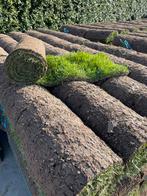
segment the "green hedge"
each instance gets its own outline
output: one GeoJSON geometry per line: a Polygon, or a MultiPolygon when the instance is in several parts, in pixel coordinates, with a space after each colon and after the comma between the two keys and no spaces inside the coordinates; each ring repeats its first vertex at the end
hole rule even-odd
{"type": "Polygon", "coordinates": [[[93,23],[98,21],[123,20],[128,20],[140,18],[146,15],[147,5],[146,0],[0,0],[0,32],[8,32],[14,30],[22,30],[22,31],[27,29],[47,26],[56,29],[64,24],[71,23],[93,23]]]}

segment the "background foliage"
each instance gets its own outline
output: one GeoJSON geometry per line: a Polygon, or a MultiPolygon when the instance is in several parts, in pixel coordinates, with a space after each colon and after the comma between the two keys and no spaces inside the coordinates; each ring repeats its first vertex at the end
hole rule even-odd
{"type": "Polygon", "coordinates": [[[42,27],[46,26],[55,29],[67,23],[93,23],[98,21],[123,20],[127,20],[140,18],[146,15],[147,5],[146,0],[42,0],[0,0],[0,32],[8,32],[14,30],[24,30],[32,28],[42,27]]]}

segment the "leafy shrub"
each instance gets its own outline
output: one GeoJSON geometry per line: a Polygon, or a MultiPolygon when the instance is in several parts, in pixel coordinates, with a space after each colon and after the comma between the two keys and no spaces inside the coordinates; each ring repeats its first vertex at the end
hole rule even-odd
{"type": "Polygon", "coordinates": [[[145,0],[85,0],[28,0],[0,0],[0,32],[8,32],[14,30],[26,30],[32,28],[42,27],[46,26],[48,27],[57,29],[64,24],[71,23],[93,23],[99,21],[106,21],[127,20],[136,19],[146,15],[147,4],[145,0]]]}

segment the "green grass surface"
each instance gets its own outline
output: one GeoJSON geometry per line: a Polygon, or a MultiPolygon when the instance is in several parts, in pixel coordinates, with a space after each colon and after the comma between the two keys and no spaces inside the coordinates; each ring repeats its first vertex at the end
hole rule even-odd
{"type": "Polygon", "coordinates": [[[147,194],[147,181],[144,181],[141,185],[137,185],[132,191],[128,193],[128,196],[146,196],[147,194]]]}
{"type": "Polygon", "coordinates": [[[83,52],[75,52],[61,56],[54,56],[50,55],[46,57],[47,60],[48,68],[46,75],[44,77],[37,81],[37,85],[38,84],[46,86],[55,86],[60,84],[64,82],[64,81],[81,80],[92,82],[94,82],[107,78],[114,77],[112,76],[126,75],[130,72],[129,71],[127,67],[122,65],[116,64],[110,60],[110,59],[106,54],[102,53],[95,54],[91,54],[83,52]]]}
{"type": "Polygon", "coordinates": [[[112,43],[115,38],[116,37],[120,34],[116,31],[113,31],[107,38],[106,40],[106,44],[112,44],[112,43]]]}
{"type": "Polygon", "coordinates": [[[98,176],[97,176],[89,182],[88,183],[79,194],[79,196],[112,196],[115,191],[119,177],[120,176],[123,174],[123,166],[119,165],[115,165],[110,167],[109,167],[106,171],[102,173],[98,176]]]}
{"type": "Polygon", "coordinates": [[[133,177],[137,175],[141,172],[142,172],[142,171],[147,164],[147,143],[145,143],[145,144],[141,146],[129,161],[127,164],[125,171],[125,175],[129,177],[133,177]]]}
{"type": "MultiPolygon", "coordinates": [[[[141,146],[128,162],[123,166],[115,166],[111,167],[106,171],[90,181],[87,184],[83,189],[79,195],[80,196],[112,196],[115,192],[117,187],[121,184],[122,184],[123,180],[124,179],[128,178],[129,179],[132,181],[142,172],[144,167],[147,163],[147,144],[143,144],[145,145],[141,146]]],[[[132,191],[128,193],[128,196],[142,196],[141,192],[142,193],[146,191],[147,191],[147,182],[145,181],[142,186],[136,186],[132,191]]],[[[127,184],[124,184],[124,188],[125,186],[127,184]]]]}

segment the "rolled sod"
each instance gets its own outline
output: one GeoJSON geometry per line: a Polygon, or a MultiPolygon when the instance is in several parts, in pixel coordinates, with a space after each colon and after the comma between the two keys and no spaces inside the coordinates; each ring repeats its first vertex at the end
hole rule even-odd
{"type": "Polygon", "coordinates": [[[133,32],[139,30],[143,30],[147,28],[147,26],[146,22],[136,21],[127,21],[129,22],[125,21],[127,22],[119,22],[103,23],[99,23],[91,24],[91,25],[103,27],[109,27],[114,28],[112,27],[117,28],[127,28],[128,30],[133,32]]]}
{"type": "Polygon", "coordinates": [[[109,24],[99,23],[94,23],[96,24],[91,24],[97,27],[110,28],[114,28],[118,29],[116,28],[120,29],[129,30],[127,31],[133,32],[138,30],[138,27],[130,25],[131,24],[127,25],[129,24],[113,23],[115,24],[111,23],[113,24],[107,23],[109,24]]]}
{"type": "Polygon", "coordinates": [[[41,40],[39,40],[35,38],[24,37],[17,45],[14,51],[7,56],[5,63],[5,68],[7,75],[8,73],[9,78],[17,82],[32,83],[36,82],[39,79],[46,73],[47,67],[45,51],[45,49],[44,45],[41,40]]]}
{"type": "Polygon", "coordinates": [[[128,29],[126,28],[120,28],[108,26],[107,25],[105,26],[106,25],[102,26],[95,26],[92,24],[87,24],[89,25],[85,24],[87,25],[83,24],[78,25],[80,24],[76,25],[77,26],[90,29],[106,30],[116,31],[120,33],[123,32],[128,31],[128,29]]]}
{"type": "Polygon", "coordinates": [[[0,66],[0,102],[3,106],[5,113],[8,118],[10,130],[8,133],[12,135],[22,153],[25,165],[30,175],[36,184],[39,190],[42,194],[55,196],[68,195],[78,195],[84,187],[91,193],[96,193],[98,194],[105,193],[111,196],[113,191],[115,191],[115,184],[117,180],[117,176],[121,170],[122,160],[98,137],[94,134],[92,130],[85,126],[81,120],[65,105],[58,99],[52,95],[47,90],[35,85],[25,86],[14,84],[11,85],[4,74],[4,67],[0,66]]]}
{"type": "Polygon", "coordinates": [[[119,23],[121,24],[118,23],[117,25],[117,23],[112,26],[114,27],[122,27],[123,29],[124,25],[127,29],[128,27],[128,30],[132,31],[133,33],[133,31],[142,30],[146,30],[147,29],[147,25],[143,24],[138,24],[124,23],[119,23]]]}
{"type": "Polygon", "coordinates": [[[115,37],[112,43],[112,44],[118,46],[122,46],[123,48],[121,40],[123,41],[126,40],[128,41],[132,49],[138,51],[138,52],[147,53],[147,38],[143,37],[128,35],[117,35],[119,36],[115,37]]]}
{"type": "Polygon", "coordinates": [[[118,100],[105,92],[105,91],[94,85],[86,82],[80,82],[76,81],[78,82],[73,82],[67,83],[61,86],[56,87],[53,91],[53,93],[66,103],[89,127],[93,129],[97,135],[103,139],[110,147],[126,161],[129,161],[136,152],[140,149],[140,150],[144,149],[145,156],[147,156],[146,146],[147,140],[147,123],[146,118],[142,117],[129,108],[124,105],[118,100]]]}
{"type": "MultiPolygon", "coordinates": [[[[110,55],[110,56],[114,62],[116,62],[120,64],[123,63],[123,64],[127,64],[131,72],[130,75],[133,78],[146,84],[147,80],[147,75],[145,70],[147,70],[146,67],[144,67],[141,65],[136,64],[130,61],[128,61],[124,59],[115,57],[110,55]]],[[[128,99],[123,98],[124,103],[127,105],[129,104],[129,106],[133,107],[136,111],[139,111],[140,113],[141,109],[139,110],[139,109],[136,105],[138,105],[137,100],[139,99],[135,99],[135,98],[138,94],[135,89],[132,93],[127,89],[128,87],[130,88],[131,83],[125,84],[125,86],[123,82],[123,85],[121,85],[122,92],[128,91],[126,92],[130,94],[132,94],[133,92],[134,97],[133,97],[135,100],[135,106],[132,105],[131,106],[132,101],[129,100],[130,96],[129,97],[128,99]],[[135,109],[137,108],[137,110],[135,109]]],[[[17,33],[12,33],[13,37],[19,40],[20,39],[25,35],[19,32],[15,32],[17,33]]],[[[40,84],[45,85],[49,85],[49,80],[45,81],[42,80],[40,83],[40,84]]],[[[61,35],[63,34],[59,32],[55,32],[55,34],[61,34],[61,35]]],[[[139,102],[140,105],[145,104],[140,102],[139,102]]],[[[144,93],[140,95],[144,97],[144,93]]],[[[135,81],[134,82],[137,86],[137,82],[135,81]]],[[[107,81],[109,87],[109,80],[108,82],[107,81]]],[[[118,83],[119,81],[121,79],[118,79],[118,83]]],[[[51,30],[47,30],[47,32],[49,31],[51,30]]],[[[61,80],[63,79],[62,77],[61,80]]],[[[128,79],[127,82],[129,79],[128,77],[128,79]]],[[[122,82],[121,80],[120,83],[122,82]]],[[[50,78],[52,78],[51,76],[50,78]]],[[[125,95],[124,97],[126,97],[125,95]]],[[[54,31],[53,32],[54,34],[54,31]]],[[[74,36],[73,37],[74,39],[74,36]]],[[[70,69],[69,70],[70,72],[70,69]]]]}
{"type": "Polygon", "coordinates": [[[70,42],[59,38],[55,36],[46,34],[36,31],[27,31],[27,35],[28,34],[32,36],[42,40],[42,41],[47,42],[47,43],[52,45],[56,47],[62,48],[71,52],[74,51],[82,51],[91,53],[95,53],[98,52],[94,50],[85,46],[80,45],[78,44],[74,44],[70,42]]]}
{"type": "Polygon", "coordinates": [[[133,33],[135,32],[128,33],[128,35],[136,36],[140,37],[144,37],[147,38],[147,34],[143,32],[139,31],[137,32],[133,33]]]}
{"type": "Polygon", "coordinates": [[[135,50],[139,52],[146,53],[147,51],[147,39],[145,38],[128,35],[119,35],[116,30],[116,32],[111,30],[107,30],[91,29],[77,26],[71,25],[63,26],[61,30],[64,31],[64,29],[70,33],[76,35],[78,35],[90,40],[91,41],[95,41],[95,42],[99,41],[105,43],[111,43],[112,41],[113,45],[120,46],[124,47],[123,46],[122,41],[123,41],[127,40],[129,43],[131,47],[131,49],[135,50]],[[82,33],[82,34],[80,33],[81,31],[82,33]]]}
{"type": "Polygon", "coordinates": [[[67,33],[59,32],[47,29],[38,29],[38,31],[40,31],[44,33],[53,35],[59,37],[59,38],[64,39],[70,42],[75,43],[82,45],[84,45],[88,47],[96,50],[101,51],[112,54],[113,55],[117,55],[115,56],[125,58],[127,59],[137,63],[142,64],[146,66],[147,64],[147,55],[143,53],[140,53],[135,51],[120,47],[115,47],[117,46],[103,44],[99,42],[92,42],[85,38],[72,35],[72,31],[71,34],[67,33]]]}
{"type": "Polygon", "coordinates": [[[130,57],[133,60],[137,59],[139,56],[139,60],[142,62],[143,60],[145,65],[146,63],[147,65],[147,55],[142,54],[145,56],[146,60],[144,61],[144,57],[142,56],[140,56],[134,51],[127,50],[119,47],[117,50],[112,50],[111,47],[116,49],[118,47],[112,46],[107,46],[103,44],[99,43],[90,42],[90,41],[81,37],[76,36],[69,34],[61,32],[59,32],[47,29],[37,29],[40,31],[44,33],[53,35],[71,42],[83,45],[87,45],[88,47],[97,49],[97,52],[101,51],[105,51],[107,55],[111,58],[112,61],[118,64],[120,64],[127,65],[130,71],[130,72],[129,76],[134,79],[142,83],[147,84],[147,66],[144,66],[141,64],[136,63],[128,60],[124,58],[130,57]],[[120,52],[120,54],[123,58],[112,55],[114,53],[114,54],[117,53],[117,55],[119,50],[120,52]],[[110,51],[110,55],[109,53],[110,51]],[[112,51],[112,54],[111,53],[112,51]]]}
{"type": "MultiPolygon", "coordinates": [[[[61,48],[55,47],[45,42],[43,42],[45,46],[46,51],[46,55],[50,54],[53,55],[62,55],[66,53],[67,53],[69,52],[61,48]]],[[[9,35],[10,36],[18,42],[20,42],[20,40],[24,38],[26,36],[30,37],[30,38],[33,36],[30,36],[24,33],[20,32],[10,32],[9,35]]]]}
{"type": "Polygon", "coordinates": [[[77,35],[83,37],[92,41],[96,41],[94,42],[100,41],[104,43],[106,43],[107,38],[113,34],[117,35],[117,31],[111,30],[106,30],[100,29],[102,30],[96,29],[91,29],[83,27],[76,26],[72,25],[64,25],[61,29],[61,31],[67,32],[73,34],[73,35],[77,35]]]}
{"type": "Polygon", "coordinates": [[[105,82],[100,86],[110,94],[121,101],[123,103],[141,115],[147,117],[147,86],[136,81],[128,77],[123,76],[123,77],[116,78],[110,79],[105,82]]]}
{"type": "Polygon", "coordinates": [[[139,64],[129,60],[124,59],[126,58],[117,57],[113,55],[109,54],[110,59],[114,62],[118,64],[127,65],[128,69],[129,67],[130,74],[129,72],[129,77],[133,79],[146,85],[147,85],[147,66],[145,66],[141,64],[139,64]]]}
{"type": "MultiPolygon", "coordinates": [[[[130,76],[131,77],[138,80],[139,81],[143,83],[146,83],[147,77],[146,79],[147,68],[141,65],[133,64],[133,62],[130,62],[124,59],[120,59],[116,57],[111,56],[111,59],[115,62],[119,61],[119,62],[123,61],[123,63],[129,67],[131,71],[130,76]]],[[[67,38],[69,35],[69,39],[68,41],[74,42],[74,38],[80,42],[76,42],[79,44],[79,43],[84,45],[84,43],[87,43],[86,40],[83,40],[76,36],[72,37],[72,35],[70,35],[66,34],[67,38]],[[83,42],[84,41],[86,42],[83,42]]],[[[49,39],[47,38],[49,37],[45,34],[43,36],[43,32],[42,34],[40,34],[35,31],[36,32],[32,31],[34,32],[30,32],[28,33],[32,35],[33,36],[37,36],[39,38],[43,39],[45,41],[43,38],[49,39]]],[[[96,51],[91,51],[90,48],[87,47],[87,49],[85,48],[82,50],[84,51],[93,52],[91,53],[96,53],[96,51]]],[[[63,34],[59,32],[54,32],[52,33],[50,33],[55,35],[54,37],[63,34]]],[[[47,30],[43,30],[44,34],[45,33],[49,33],[53,31],[47,30]]],[[[62,42],[60,38],[60,43],[65,43],[67,44],[65,40],[62,39],[62,42]]],[[[76,45],[76,49],[78,50],[79,46],[77,47],[76,45]]],[[[63,38],[64,38],[67,40],[68,38],[67,39],[64,37],[60,37],[63,38]]],[[[92,43],[90,44],[94,44],[96,43],[92,43]]]]}
{"type": "Polygon", "coordinates": [[[0,34],[0,47],[2,47],[5,51],[9,53],[13,51],[17,44],[17,43],[14,39],[9,36],[4,34],[0,34]]]}
{"type": "Polygon", "coordinates": [[[127,28],[128,30],[134,32],[132,31],[143,30],[147,28],[147,25],[146,24],[136,23],[136,24],[131,22],[131,21],[127,22],[116,22],[112,23],[114,22],[110,23],[99,23],[93,24],[97,26],[109,27],[114,28],[112,27],[119,28],[127,28]]]}
{"type": "Polygon", "coordinates": [[[132,190],[133,187],[141,182],[147,175],[146,170],[147,172],[147,123],[146,119],[142,117],[124,105],[119,101],[113,97],[112,97],[100,88],[86,82],[71,82],[55,88],[53,89],[52,93],[58,97],[63,101],[83,120],[85,124],[89,127],[101,138],[121,157],[122,157],[126,164],[125,168],[120,176],[117,186],[115,194],[118,195],[123,193],[123,195],[127,195],[128,191],[132,190]]]}
{"type": "MultiPolygon", "coordinates": [[[[145,102],[139,101],[138,100],[146,99],[145,91],[143,89],[145,88],[142,88],[141,83],[139,86],[137,82],[132,80],[127,77],[126,78],[126,82],[124,82],[125,78],[121,79],[121,78],[116,79],[112,79],[110,82],[110,86],[109,85],[109,79],[107,82],[107,87],[109,93],[118,98],[125,104],[132,108],[136,111],[142,115],[146,115],[146,104],[145,106],[146,100],[145,102]],[[116,86],[120,84],[116,89],[116,91],[112,89],[112,92],[109,92],[111,88],[109,88],[117,83],[115,82],[118,81],[118,83],[116,86]],[[132,90],[131,84],[135,85],[136,88],[132,90]],[[119,91],[123,92],[120,95],[119,91]],[[142,89],[141,91],[136,89],[140,89],[138,88],[142,89]],[[142,111],[142,106],[144,106],[144,108],[142,111]],[[141,95],[142,99],[139,99],[141,95]],[[124,91],[124,96],[123,94],[124,91]]],[[[69,74],[64,76],[62,72],[61,79],[59,73],[56,73],[57,70],[62,71],[59,69],[55,69],[55,67],[53,67],[54,62],[55,62],[53,58],[51,59],[52,67],[52,74],[49,73],[50,71],[47,74],[39,83],[40,84],[48,86],[56,85],[66,80],[73,80],[72,77],[75,79],[79,80],[81,76],[77,77],[78,75],[70,75],[69,79],[69,75],[71,71],[71,66],[68,66],[68,69],[65,71],[69,74]],[[58,81],[55,80],[57,79],[58,81]]],[[[147,75],[145,71],[146,69],[147,68],[140,65],[132,63],[134,62],[127,61],[127,60],[115,57],[112,55],[110,55],[111,59],[115,62],[120,63],[127,64],[131,72],[130,74],[135,80],[136,78],[140,81],[146,83],[147,75]],[[141,68],[143,67],[144,69],[141,68]]],[[[25,34],[19,33],[13,33],[14,37],[20,36],[19,39],[23,36],[25,36],[25,34]]],[[[80,79],[86,80],[88,80],[88,78],[82,78],[80,79]]],[[[77,68],[78,70],[79,66],[79,64],[77,68]]],[[[72,74],[74,74],[73,71],[72,74]]],[[[60,32],[55,32],[58,33],[60,32]]],[[[62,68],[63,70],[63,65],[62,68]]]]}
{"type": "MultiPolygon", "coordinates": [[[[44,33],[53,35],[62,39],[64,39],[68,41],[69,42],[76,43],[84,46],[84,45],[88,47],[86,48],[90,48],[94,49],[88,52],[94,53],[101,51],[115,55],[119,57],[125,58],[129,60],[133,61],[140,64],[146,65],[147,63],[147,55],[143,53],[139,53],[135,51],[127,49],[121,47],[117,47],[112,45],[107,45],[100,43],[95,43],[81,37],[75,36],[70,34],[59,32],[46,29],[40,29],[38,30],[44,33]]],[[[13,33],[14,32],[10,33],[10,37],[11,36],[18,41],[19,41],[22,34],[21,32],[17,32],[13,33]]],[[[54,49],[52,50],[58,50],[57,53],[58,54],[64,54],[65,50],[64,51],[60,51],[60,48],[54,47],[54,49]]],[[[47,54],[52,54],[53,51],[52,51],[51,51],[46,48],[47,54]]],[[[141,70],[144,72],[144,67],[141,66],[140,69],[141,70]]],[[[78,49],[77,46],[75,50],[72,51],[78,50],[79,46],[78,45],[78,49]]],[[[32,35],[33,37],[34,35],[34,31],[32,35]]],[[[38,34],[34,36],[38,37],[38,34]]],[[[84,48],[83,51],[85,51],[84,48]]],[[[70,50],[69,48],[68,50],[70,50]]],[[[139,64],[138,66],[140,66],[139,64]]],[[[136,65],[135,67],[137,67],[136,65]]],[[[145,80],[145,77],[144,78],[145,80]]]]}
{"type": "Polygon", "coordinates": [[[4,49],[0,47],[0,60],[5,59],[5,58],[8,54],[4,49]]]}
{"type": "Polygon", "coordinates": [[[1,46],[0,49],[0,56],[7,56],[8,54],[1,46]]]}
{"type": "MultiPolygon", "coordinates": [[[[53,56],[49,56],[47,59],[48,68],[47,69],[47,73],[43,72],[39,73],[39,71],[36,70],[36,66],[35,68],[35,72],[34,71],[34,66],[33,69],[28,65],[30,63],[26,62],[25,70],[23,70],[24,66],[20,66],[20,62],[17,66],[18,58],[22,61],[22,65],[25,64],[24,58],[19,55],[17,55],[18,49],[17,47],[16,50],[8,56],[5,63],[6,69],[9,77],[17,82],[30,83],[35,83],[47,86],[54,86],[66,81],[79,80],[83,80],[93,82],[105,79],[114,76],[125,75],[129,73],[128,68],[125,66],[113,63],[109,58],[108,56],[102,53],[96,54],[98,55],[93,55],[88,53],[80,52],[68,54],[66,54],[63,56],[57,57],[53,56]],[[37,72],[36,71],[37,71],[38,76],[32,75],[37,72]],[[19,73],[15,73],[13,69],[18,72],[19,73]],[[19,56],[16,59],[15,56],[19,56]],[[18,76],[22,76],[19,79],[18,76]],[[13,61],[15,60],[16,62],[13,61]]],[[[30,36],[18,34],[19,37],[24,36],[25,41],[26,40],[34,40],[30,36]]],[[[28,46],[22,42],[21,41],[18,45],[22,46],[28,48],[28,46]]],[[[36,42],[37,41],[40,41],[38,40],[34,38],[36,42]]],[[[30,51],[27,49],[28,53],[30,51]]],[[[13,35],[16,36],[18,35],[13,35]]]]}

